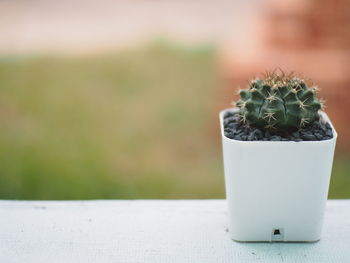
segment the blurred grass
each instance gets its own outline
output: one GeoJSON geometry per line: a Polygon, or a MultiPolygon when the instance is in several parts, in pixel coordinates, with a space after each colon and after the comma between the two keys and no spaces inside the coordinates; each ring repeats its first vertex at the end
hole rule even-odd
{"type": "Polygon", "coordinates": [[[106,198],[174,198],[223,197],[223,179],[221,168],[220,149],[212,136],[210,118],[213,114],[210,110],[216,79],[213,49],[209,47],[187,49],[161,44],[119,53],[81,57],[53,57],[45,56],[1,57],[0,62],[0,121],[1,125],[0,146],[0,198],[25,199],[83,199],[106,198]]]}
{"type": "Polygon", "coordinates": [[[339,199],[350,198],[350,158],[348,154],[344,154],[343,152],[342,156],[340,153],[336,155],[336,160],[335,158],[333,169],[330,186],[329,193],[329,198],[334,199],[339,199]]]}
{"type": "MultiPolygon", "coordinates": [[[[224,191],[221,152],[218,136],[215,136],[217,113],[213,108],[218,85],[214,50],[210,48],[187,49],[169,45],[159,44],[124,52],[80,57],[28,56],[0,56],[0,199],[85,199],[108,198],[224,198],[224,191]]],[[[345,159],[338,159],[335,164],[330,193],[331,198],[350,198],[349,162],[345,159]]]]}

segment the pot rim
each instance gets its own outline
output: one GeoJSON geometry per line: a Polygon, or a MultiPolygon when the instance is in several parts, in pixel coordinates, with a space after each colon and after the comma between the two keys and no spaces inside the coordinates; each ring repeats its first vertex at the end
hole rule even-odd
{"type": "Polygon", "coordinates": [[[289,143],[307,144],[314,143],[327,143],[331,142],[336,141],[338,134],[328,116],[325,112],[321,111],[319,111],[319,113],[322,119],[330,124],[331,127],[333,132],[333,138],[325,140],[319,141],[297,141],[299,142],[293,141],[243,141],[229,138],[224,135],[223,120],[224,114],[229,111],[234,112],[238,112],[238,108],[227,108],[219,112],[221,135],[223,139],[236,142],[239,143],[251,144],[262,143],[274,143],[272,144],[280,143],[284,143],[282,144],[289,143]]]}

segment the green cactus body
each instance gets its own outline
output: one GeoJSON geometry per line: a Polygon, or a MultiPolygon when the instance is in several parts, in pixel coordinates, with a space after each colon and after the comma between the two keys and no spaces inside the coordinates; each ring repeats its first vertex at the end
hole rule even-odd
{"type": "Polygon", "coordinates": [[[267,73],[264,79],[257,79],[252,81],[247,90],[240,90],[240,100],[236,102],[242,122],[244,122],[252,126],[271,130],[284,131],[291,131],[300,129],[319,119],[318,109],[321,110],[321,102],[315,97],[316,87],[308,88],[303,79],[293,76],[283,74],[279,75],[275,73],[267,73]]]}

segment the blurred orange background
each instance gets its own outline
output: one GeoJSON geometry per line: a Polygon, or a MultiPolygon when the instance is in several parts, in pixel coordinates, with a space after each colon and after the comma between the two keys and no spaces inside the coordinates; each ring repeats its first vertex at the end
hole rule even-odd
{"type": "Polygon", "coordinates": [[[326,100],[327,111],[339,133],[338,150],[350,151],[350,127],[348,113],[350,105],[350,91],[349,87],[350,79],[350,1],[344,0],[323,0],[319,1],[313,0],[304,1],[300,0],[295,1],[289,0],[285,1],[271,0],[265,2],[257,15],[257,20],[245,42],[238,45],[231,45],[225,48],[221,54],[222,71],[228,88],[226,93],[229,97],[232,86],[239,85],[246,86],[248,80],[254,78],[256,73],[279,68],[288,71],[294,71],[300,73],[319,87],[321,91],[320,96],[326,100]],[[251,42],[245,47],[246,41],[251,42]]]}

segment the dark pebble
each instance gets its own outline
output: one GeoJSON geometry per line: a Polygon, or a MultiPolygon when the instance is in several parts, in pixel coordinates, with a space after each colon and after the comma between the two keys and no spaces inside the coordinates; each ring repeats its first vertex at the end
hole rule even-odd
{"type": "Polygon", "coordinates": [[[332,137],[333,137],[333,133],[331,129],[328,129],[326,133],[327,136],[332,137]]]}
{"type": "Polygon", "coordinates": [[[231,138],[235,138],[236,136],[236,134],[235,134],[231,132],[232,133],[227,133],[227,137],[231,138]]]}
{"type": "Polygon", "coordinates": [[[271,136],[270,141],[280,141],[281,139],[281,137],[279,136],[271,136]]]}
{"type": "Polygon", "coordinates": [[[321,129],[315,131],[323,136],[321,137],[324,137],[326,135],[326,131],[321,129]]]}
{"type": "Polygon", "coordinates": [[[297,130],[296,132],[293,132],[292,135],[293,137],[299,139],[300,138],[300,134],[297,130]]]}
{"type": "Polygon", "coordinates": [[[224,119],[226,119],[227,118],[235,115],[234,112],[227,111],[224,115],[224,119]]]}
{"type": "Polygon", "coordinates": [[[321,123],[320,125],[320,129],[324,132],[328,131],[327,130],[327,128],[325,124],[321,123]]]}
{"type": "Polygon", "coordinates": [[[303,138],[301,137],[305,135],[309,135],[312,133],[309,133],[309,132],[305,130],[301,130],[300,133],[300,137],[303,138]]]}
{"type": "Polygon", "coordinates": [[[258,140],[262,139],[264,134],[263,133],[260,129],[257,129],[255,134],[258,140]]]}
{"type": "Polygon", "coordinates": [[[249,141],[253,141],[257,140],[256,132],[257,134],[258,129],[253,128],[248,136],[247,140],[249,141]]]}
{"type": "Polygon", "coordinates": [[[240,124],[233,122],[230,123],[225,126],[226,127],[230,129],[234,129],[240,124]]]}
{"type": "Polygon", "coordinates": [[[242,139],[241,135],[236,135],[235,138],[237,140],[242,140],[242,139]]]}
{"type": "Polygon", "coordinates": [[[255,139],[255,135],[254,134],[250,134],[247,138],[248,141],[254,141],[255,139]]]}
{"type": "Polygon", "coordinates": [[[242,129],[237,129],[236,132],[236,134],[243,135],[244,135],[244,133],[242,129]]]}
{"type": "Polygon", "coordinates": [[[312,128],[319,129],[320,128],[320,124],[319,121],[315,121],[312,126],[314,127],[312,128]]]}
{"type": "Polygon", "coordinates": [[[229,123],[236,122],[236,118],[232,117],[227,117],[229,118],[224,119],[224,126],[227,126],[229,123]]]}
{"type": "Polygon", "coordinates": [[[319,140],[323,140],[321,139],[325,136],[317,132],[313,134],[315,135],[314,136],[319,140]]]}
{"type": "Polygon", "coordinates": [[[305,134],[307,135],[303,135],[300,137],[304,140],[309,141],[313,141],[317,140],[315,136],[311,134],[305,134]]]}
{"type": "Polygon", "coordinates": [[[270,132],[267,130],[265,132],[265,137],[269,139],[271,136],[270,132]]]}

